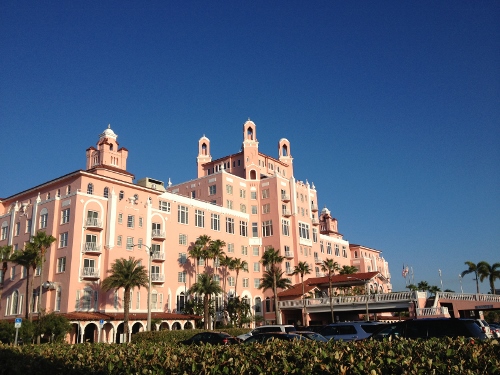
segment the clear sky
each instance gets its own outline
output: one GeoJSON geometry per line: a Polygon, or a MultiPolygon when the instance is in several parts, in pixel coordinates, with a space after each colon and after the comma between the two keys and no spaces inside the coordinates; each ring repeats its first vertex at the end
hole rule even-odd
{"type": "MultiPolygon", "coordinates": [[[[313,181],[318,191],[320,207],[327,206],[339,221],[339,230],[348,241],[381,250],[390,264],[394,291],[403,290],[402,263],[412,266],[416,283],[422,280],[440,287],[438,269],[442,270],[443,287],[460,291],[458,274],[465,269],[464,261],[500,263],[500,1],[32,1],[0,1],[0,197],[5,197],[85,166],[85,149],[94,144],[109,122],[121,145],[129,150],[128,168],[138,179],[146,176],[176,183],[196,178],[197,141],[205,134],[210,140],[214,159],[240,150],[243,124],[249,117],[256,123],[261,152],[277,157],[277,143],[282,136],[290,140],[296,179],[313,181]]],[[[464,293],[476,290],[472,274],[463,278],[464,293]]],[[[480,286],[486,292],[487,282],[480,286]]]]}

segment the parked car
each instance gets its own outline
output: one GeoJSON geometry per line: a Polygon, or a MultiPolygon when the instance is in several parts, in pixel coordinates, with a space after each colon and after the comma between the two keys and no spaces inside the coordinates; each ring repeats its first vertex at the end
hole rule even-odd
{"type": "Polygon", "coordinates": [[[329,340],[338,340],[349,341],[360,340],[365,339],[369,337],[376,331],[380,328],[383,323],[370,321],[358,321],[356,322],[343,322],[330,324],[324,327],[319,333],[329,340]]]}
{"type": "Polygon", "coordinates": [[[490,326],[490,330],[492,334],[492,336],[496,338],[500,338],[500,326],[499,324],[491,323],[488,325],[490,326]]]}
{"type": "Polygon", "coordinates": [[[285,332],[287,333],[296,331],[296,328],[292,325],[265,325],[256,328],[248,333],[237,336],[239,339],[244,340],[248,339],[249,337],[254,335],[258,333],[275,332],[285,332]]]}
{"type": "Polygon", "coordinates": [[[181,344],[188,345],[200,345],[204,344],[219,345],[226,345],[239,343],[238,339],[224,332],[204,332],[196,334],[187,340],[180,341],[181,344]]]}
{"type": "Polygon", "coordinates": [[[482,339],[490,338],[479,326],[474,319],[437,318],[427,318],[425,319],[412,319],[400,322],[388,324],[387,326],[372,335],[372,339],[381,339],[391,337],[399,337],[409,339],[426,339],[436,337],[464,337],[482,339]]]}
{"type": "Polygon", "coordinates": [[[324,329],[325,325],[315,325],[313,326],[309,326],[305,327],[305,330],[319,333],[324,329]]]}
{"type": "Polygon", "coordinates": [[[309,339],[303,336],[294,333],[278,332],[265,332],[263,333],[258,333],[254,334],[246,339],[243,343],[245,344],[258,343],[263,343],[274,340],[291,341],[295,340],[304,341],[308,341],[309,339]]]}
{"type": "Polygon", "coordinates": [[[293,334],[296,334],[304,337],[311,340],[316,341],[324,342],[328,342],[329,340],[320,334],[315,332],[309,331],[294,331],[293,334]]]}
{"type": "Polygon", "coordinates": [[[491,338],[494,336],[491,331],[489,324],[484,320],[480,319],[475,319],[474,321],[489,338],[491,338]]]}

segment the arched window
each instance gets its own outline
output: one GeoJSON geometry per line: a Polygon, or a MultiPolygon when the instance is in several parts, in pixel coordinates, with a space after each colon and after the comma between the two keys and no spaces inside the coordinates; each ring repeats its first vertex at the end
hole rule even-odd
{"type": "Polygon", "coordinates": [[[87,187],[87,194],[91,194],[89,195],[93,194],[93,184],[91,183],[89,183],[87,187]]]}
{"type": "Polygon", "coordinates": [[[104,188],[104,192],[103,196],[106,198],[110,197],[109,196],[109,188],[107,187],[104,188]]]}
{"type": "Polygon", "coordinates": [[[11,296],[11,304],[10,315],[15,315],[19,313],[19,293],[17,290],[13,292],[11,296]]]}
{"type": "Polygon", "coordinates": [[[262,306],[260,305],[262,305],[262,301],[260,297],[256,297],[255,300],[255,313],[260,313],[261,311],[262,306]]]}
{"type": "Polygon", "coordinates": [[[282,150],[282,156],[288,156],[288,149],[286,145],[283,145],[282,150]]]}
{"type": "Polygon", "coordinates": [[[250,126],[247,130],[247,139],[249,140],[253,140],[253,130],[250,126]]]}
{"type": "Polygon", "coordinates": [[[250,173],[250,179],[252,180],[256,180],[256,172],[255,170],[251,170],[250,173]]]}
{"type": "Polygon", "coordinates": [[[203,142],[201,149],[202,147],[202,151],[201,154],[203,155],[207,155],[207,145],[204,143],[203,142]]]}
{"type": "Polygon", "coordinates": [[[177,297],[177,312],[180,312],[184,310],[185,302],[185,297],[184,292],[181,292],[177,297]]]}
{"type": "Polygon", "coordinates": [[[62,293],[61,286],[58,286],[57,291],[56,289],[55,304],[55,311],[60,311],[61,303],[61,297],[62,293]]]}

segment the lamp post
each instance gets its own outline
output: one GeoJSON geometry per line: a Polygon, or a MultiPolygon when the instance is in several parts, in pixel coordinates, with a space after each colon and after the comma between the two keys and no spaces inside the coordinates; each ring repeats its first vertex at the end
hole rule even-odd
{"type": "Polygon", "coordinates": [[[463,294],[463,290],[462,279],[462,275],[460,274],[458,275],[461,289],[461,293],[463,294]]]}
{"type": "Polygon", "coordinates": [[[366,296],[366,308],[365,321],[369,321],[369,310],[368,301],[369,297],[368,288],[368,281],[370,280],[363,280],[359,278],[351,276],[346,277],[349,279],[355,279],[364,282],[365,286],[366,296]]]}
{"type": "Polygon", "coordinates": [[[139,244],[141,245],[131,245],[134,247],[139,247],[143,246],[147,249],[149,254],[148,265],[148,285],[147,306],[147,326],[146,330],[151,332],[151,288],[152,280],[151,273],[152,259],[154,252],[151,247],[148,246],[143,244],[139,244]]]}

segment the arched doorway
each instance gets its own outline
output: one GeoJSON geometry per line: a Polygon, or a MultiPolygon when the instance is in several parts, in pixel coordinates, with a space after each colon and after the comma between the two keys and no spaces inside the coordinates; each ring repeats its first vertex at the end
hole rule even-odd
{"type": "Polygon", "coordinates": [[[84,329],[84,340],[82,340],[86,343],[93,343],[97,341],[97,328],[96,324],[92,323],[89,323],[84,329]]]}
{"type": "Polygon", "coordinates": [[[168,323],[166,322],[162,322],[160,325],[159,329],[160,331],[165,330],[170,330],[170,327],[168,323]]]}
{"type": "Polygon", "coordinates": [[[180,323],[179,322],[175,322],[174,324],[173,322],[172,329],[173,330],[181,330],[182,328],[180,323]]]}
{"type": "Polygon", "coordinates": [[[193,325],[192,323],[188,321],[188,323],[187,321],[184,325],[184,329],[186,330],[187,329],[193,329],[193,325]]]}
{"type": "Polygon", "coordinates": [[[142,323],[138,322],[134,324],[133,324],[131,332],[133,334],[135,334],[144,330],[143,327],[142,323]]]}
{"type": "Polygon", "coordinates": [[[124,323],[120,323],[117,328],[116,333],[115,339],[115,343],[119,343],[124,342],[124,337],[123,339],[124,331],[124,323]]]}

